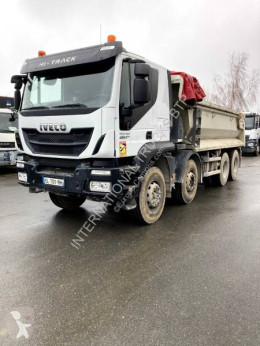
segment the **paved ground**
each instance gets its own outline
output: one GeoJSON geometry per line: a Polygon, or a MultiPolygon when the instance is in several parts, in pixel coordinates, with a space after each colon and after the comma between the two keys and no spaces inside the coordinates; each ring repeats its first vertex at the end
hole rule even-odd
{"type": "Polygon", "coordinates": [[[97,204],[88,202],[78,212],[71,214],[61,211],[51,204],[47,194],[32,195],[16,183],[16,176],[10,172],[1,170],[0,181],[0,345],[193,345],[260,345],[260,158],[246,157],[243,162],[239,181],[230,183],[224,188],[200,188],[196,200],[189,206],[167,206],[162,218],[154,225],[147,227],[137,227],[134,222],[118,216],[106,215],[78,251],[70,245],[71,240],[97,204]],[[23,337],[16,339],[18,327],[11,311],[18,311],[18,321],[33,325],[28,327],[29,339],[23,337]]]}

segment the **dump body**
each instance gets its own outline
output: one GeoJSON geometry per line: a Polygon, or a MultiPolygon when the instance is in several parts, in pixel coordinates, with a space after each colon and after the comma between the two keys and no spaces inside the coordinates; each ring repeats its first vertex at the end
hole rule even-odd
{"type": "Polygon", "coordinates": [[[187,102],[182,102],[183,96],[183,88],[184,88],[182,75],[172,75],[171,78],[173,98],[174,104],[182,118],[183,126],[183,138],[185,143],[193,145],[193,149],[197,152],[208,150],[212,150],[229,148],[242,147],[245,145],[245,129],[244,114],[235,111],[224,107],[215,105],[204,101],[191,105],[187,102]]]}
{"type": "Polygon", "coordinates": [[[215,106],[209,103],[203,102],[196,107],[201,111],[200,139],[199,145],[196,147],[196,151],[210,150],[215,149],[220,149],[238,147],[243,147],[245,143],[245,135],[244,118],[243,114],[219,106],[215,106]]]}

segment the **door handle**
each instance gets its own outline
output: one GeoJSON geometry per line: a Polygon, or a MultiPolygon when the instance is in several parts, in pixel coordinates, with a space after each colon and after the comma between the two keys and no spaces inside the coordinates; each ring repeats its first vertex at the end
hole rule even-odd
{"type": "Polygon", "coordinates": [[[146,139],[152,139],[152,131],[147,131],[146,134],[146,139]]]}

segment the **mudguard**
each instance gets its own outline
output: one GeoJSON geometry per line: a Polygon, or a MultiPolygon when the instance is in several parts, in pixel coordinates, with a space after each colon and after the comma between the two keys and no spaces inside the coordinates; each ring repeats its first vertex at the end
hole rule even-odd
{"type": "Polygon", "coordinates": [[[134,159],[135,164],[140,167],[139,171],[143,171],[148,165],[152,159],[158,160],[160,156],[162,156],[167,159],[168,166],[169,170],[170,173],[174,172],[174,157],[168,154],[167,156],[167,153],[173,152],[175,148],[174,144],[170,142],[148,142],[141,147],[138,153],[134,159]]]}
{"type": "Polygon", "coordinates": [[[176,153],[175,158],[175,163],[176,167],[175,171],[176,175],[176,179],[175,182],[180,183],[184,182],[183,181],[186,165],[188,160],[192,157],[192,158],[197,164],[200,182],[201,184],[202,180],[202,172],[201,161],[199,155],[191,150],[181,150],[176,153]]]}

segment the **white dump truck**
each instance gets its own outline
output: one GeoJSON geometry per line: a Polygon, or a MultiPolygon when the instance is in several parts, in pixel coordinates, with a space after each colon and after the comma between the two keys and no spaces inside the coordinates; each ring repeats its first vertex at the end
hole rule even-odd
{"type": "Polygon", "coordinates": [[[245,146],[242,150],[243,154],[253,154],[256,156],[260,155],[259,154],[260,148],[260,114],[255,113],[251,112],[246,112],[245,115],[245,146]]]}
{"type": "Polygon", "coordinates": [[[166,198],[172,198],[183,204],[191,203],[196,195],[198,183],[203,183],[223,186],[229,180],[236,180],[241,156],[241,149],[244,145],[244,115],[231,110],[198,101],[186,95],[187,81],[184,75],[172,72],[140,56],[126,51],[120,42],[112,39],[104,44],[66,52],[48,55],[41,51],[39,57],[26,60],[22,67],[21,74],[13,76],[11,80],[15,85],[15,106],[19,120],[19,136],[15,139],[20,152],[18,166],[18,180],[21,185],[27,186],[32,193],[47,191],[53,203],[60,208],[73,209],[82,205],[86,199],[102,201],[104,207],[113,206],[114,210],[123,209],[136,216],[142,224],[151,224],[158,220],[163,211],[166,198]],[[21,88],[24,94],[21,99],[21,88]]]}
{"type": "Polygon", "coordinates": [[[11,122],[10,119],[12,115],[12,111],[10,109],[4,108],[0,108],[0,167],[7,166],[12,166],[16,164],[16,159],[17,153],[15,143],[15,132],[17,129],[17,120],[14,121],[16,122],[11,122]]]}

